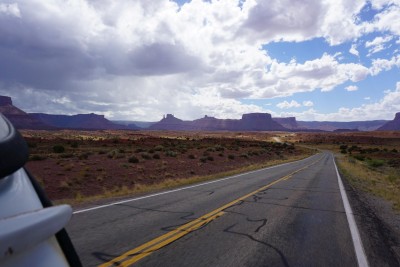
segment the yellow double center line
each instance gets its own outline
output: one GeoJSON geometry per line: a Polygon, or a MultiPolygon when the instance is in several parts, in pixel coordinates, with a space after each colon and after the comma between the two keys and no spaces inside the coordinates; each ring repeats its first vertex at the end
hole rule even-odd
{"type": "Polygon", "coordinates": [[[131,250],[112,260],[103,264],[99,265],[99,267],[121,266],[125,267],[130,266],[141,259],[149,255],[153,252],[169,244],[191,232],[196,230],[224,214],[223,210],[224,210],[233,206],[239,202],[244,200],[268,188],[277,183],[290,178],[295,174],[305,169],[321,160],[322,158],[283,177],[239,198],[204,215],[167,233],[131,250]]]}

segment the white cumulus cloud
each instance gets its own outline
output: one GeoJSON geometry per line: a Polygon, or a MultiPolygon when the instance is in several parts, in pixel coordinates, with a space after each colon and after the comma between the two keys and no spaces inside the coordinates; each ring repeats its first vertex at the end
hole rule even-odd
{"type": "Polygon", "coordinates": [[[350,86],[345,87],[345,90],[350,91],[357,91],[358,89],[358,87],[354,85],[350,85],[350,86]]]}
{"type": "MultiPolygon", "coordinates": [[[[397,82],[394,90],[385,91],[383,98],[375,102],[370,102],[366,104],[362,104],[361,106],[352,108],[342,107],[335,112],[323,114],[312,108],[302,112],[289,112],[273,113],[273,116],[278,117],[282,117],[295,116],[299,120],[305,120],[309,121],[313,120],[322,121],[346,121],[375,120],[380,120],[384,119],[389,120],[393,119],[396,113],[400,111],[400,82],[397,82]]],[[[366,100],[370,100],[369,96],[366,100]]]]}
{"type": "Polygon", "coordinates": [[[357,50],[357,46],[356,44],[352,44],[351,49],[350,47],[349,53],[350,53],[358,57],[359,57],[359,51],[357,50]]]}
{"type": "Polygon", "coordinates": [[[381,51],[385,49],[386,48],[385,44],[393,39],[393,36],[387,36],[383,37],[379,36],[374,39],[374,40],[365,42],[365,47],[370,49],[368,54],[369,56],[373,54],[381,51]]]}
{"type": "Polygon", "coordinates": [[[315,104],[311,101],[303,101],[303,106],[308,107],[310,107],[314,105],[315,104]]]}
{"type": "Polygon", "coordinates": [[[287,109],[292,108],[301,107],[301,103],[300,105],[297,101],[293,100],[291,102],[285,101],[282,102],[277,104],[276,106],[281,109],[287,109]]]}

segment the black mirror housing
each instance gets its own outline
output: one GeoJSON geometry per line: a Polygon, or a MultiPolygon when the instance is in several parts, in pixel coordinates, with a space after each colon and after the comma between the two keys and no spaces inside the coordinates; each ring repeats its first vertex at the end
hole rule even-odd
{"type": "Polygon", "coordinates": [[[9,120],[7,120],[0,112],[0,179],[13,173],[24,166],[28,159],[28,148],[26,143],[21,135],[13,126],[9,120]]]}

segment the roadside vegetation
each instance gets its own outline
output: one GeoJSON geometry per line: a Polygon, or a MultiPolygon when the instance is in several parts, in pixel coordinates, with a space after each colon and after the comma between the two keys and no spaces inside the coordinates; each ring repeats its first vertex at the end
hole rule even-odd
{"type": "Polygon", "coordinates": [[[399,213],[400,209],[400,132],[353,132],[351,133],[303,133],[287,136],[285,140],[292,142],[299,146],[312,147],[324,150],[329,150],[334,152],[337,160],[338,166],[344,178],[348,180],[355,188],[384,199],[392,203],[394,209],[399,213]]]}
{"type": "Polygon", "coordinates": [[[377,147],[373,148],[372,147],[364,148],[357,146],[348,147],[347,145],[341,145],[340,148],[341,155],[337,157],[338,161],[338,166],[345,177],[353,186],[389,201],[392,203],[395,210],[400,211],[400,154],[396,148],[389,149],[385,148],[381,150],[377,147]]]}
{"type": "Polygon", "coordinates": [[[270,142],[271,136],[265,133],[217,133],[148,132],[116,131],[56,131],[52,132],[40,131],[22,131],[30,149],[30,160],[26,166],[43,186],[51,199],[70,203],[102,198],[154,191],[164,188],[169,188],[217,178],[303,158],[315,153],[315,150],[300,147],[294,144],[270,142]]]}

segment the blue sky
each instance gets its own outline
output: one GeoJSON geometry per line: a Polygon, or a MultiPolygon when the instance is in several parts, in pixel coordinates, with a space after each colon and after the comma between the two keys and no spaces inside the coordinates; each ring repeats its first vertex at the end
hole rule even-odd
{"type": "Polygon", "coordinates": [[[2,0],[0,7],[0,95],[10,95],[17,106],[29,112],[43,112],[57,114],[99,113],[110,119],[156,121],[169,112],[183,119],[195,119],[207,115],[222,118],[240,118],[242,113],[267,112],[276,117],[295,116],[300,120],[320,120],[343,121],[377,119],[392,119],[400,109],[400,4],[399,0],[343,1],[246,0],[176,1],[169,0],[73,1],[52,0],[44,2],[39,0],[2,0]]]}

